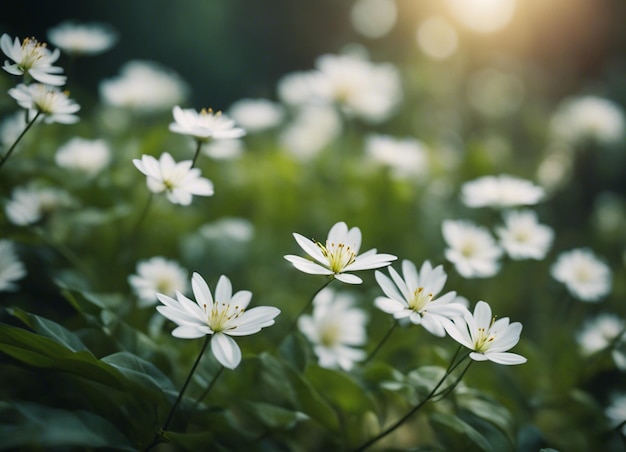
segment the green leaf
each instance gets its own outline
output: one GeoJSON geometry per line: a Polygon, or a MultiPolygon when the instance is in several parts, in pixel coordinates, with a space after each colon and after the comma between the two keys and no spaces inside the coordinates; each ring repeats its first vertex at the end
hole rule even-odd
{"type": "Polygon", "coordinates": [[[442,444],[446,450],[457,450],[472,451],[476,450],[489,451],[493,451],[492,447],[484,436],[471,426],[462,420],[458,416],[442,413],[434,413],[429,416],[430,423],[438,439],[442,444]]]}
{"type": "Polygon", "coordinates": [[[177,392],[177,391],[170,379],[151,363],[142,359],[137,356],[127,352],[120,352],[103,357],[102,361],[114,367],[124,374],[127,379],[141,386],[150,385],[163,391],[177,392]]]}
{"type": "Polygon", "coordinates": [[[44,337],[21,328],[0,324],[0,350],[14,358],[33,367],[50,368],[69,373],[85,378],[119,389],[124,388],[122,375],[115,369],[97,359],[88,351],[75,352],[50,338],[44,337]]]}
{"type": "Polygon", "coordinates": [[[255,402],[245,401],[242,405],[245,411],[253,415],[257,421],[272,429],[290,429],[300,422],[310,418],[302,412],[290,410],[263,402],[255,402]]]}
{"type": "Polygon", "coordinates": [[[476,416],[492,424],[501,431],[512,441],[514,437],[513,426],[513,420],[509,411],[503,406],[494,401],[489,399],[485,396],[476,394],[457,394],[457,402],[460,407],[469,411],[476,416]]]}
{"type": "Polygon", "coordinates": [[[92,413],[80,410],[72,411],[51,408],[40,405],[28,403],[14,403],[15,414],[13,419],[17,422],[0,426],[0,435],[3,449],[11,449],[29,447],[47,448],[52,447],[100,447],[124,451],[132,451],[137,450],[110,422],[92,413]]]}

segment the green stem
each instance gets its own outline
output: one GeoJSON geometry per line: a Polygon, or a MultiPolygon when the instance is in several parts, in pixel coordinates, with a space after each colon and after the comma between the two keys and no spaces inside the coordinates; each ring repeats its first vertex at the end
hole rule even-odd
{"type": "Polygon", "coordinates": [[[207,395],[211,390],[217,381],[224,369],[224,366],[220,366],[219,370],[217,372],[213,377],[211,381],[207,387],[201,395],[199,396],[194,405],[194,409],[198,408],[197,407],[200,403],[207,395]]]}
{"type": "Polygon", "coordinates": [[[152,192],[150,192],[148,199],[139,217],[134,225],[131,230],[128,236],[128,242],[132,242],[138,232],[141,225],[145,219],[152,203],[154,197],[152,192]]]}
{"type": "Polygon", "coordinates": [[[394,331],[398,324],[394,318],[394,321],[391,327],[375,348],[363,362],[362,364],[364,365],[368,363],[379,350],[385,343],[391,335],[393,331],[394,331]]]}
{"type": "Polygon", "coordinates": [[[427,396],[407,413],[401,418],[385,430],[376,436],[372,438],[354,450],[355,452],[359,452],[366,449],[395,430],[424,406],[429,401],[433,398],[439,388],[447,378],[469,355],[467,352],[461,359],[454,363],[454,358],[443,376],[427,396]]]}
{"type": "Polygon", "coordinates": [[[460,382],[472,363],[475,361],[471,360],[470,360],[467,365],[456,380],[455,381],[455,382],[450,385],[446,388],[440,392],[434,395],[433,396],[434,401],[443,399],[444,398],[455,389],[455,388],[460,382]],[[436,397],[438,399],[434,400],[436,397]]]}
{"type": "Polygon", "coordinates": [[[283,337],[279,342],[280,343],[292,332],[295,330],[299,319],[308,309],[317,295],[325,288],[335,280],[332,276],[328,281],[317,290],[301,310],[296,316],[292,322],[289,328],[286,332],[283,337]]]}
{"type": "Polygon", "coordinates": [[[32,126],[36,121],[41,114],[41,111],[37,111],[37,112],[32,121],[28,121],[26,126],[9,149],[0,159],[0,169],[4,165],[16,147],[16,146],[26,133],[32,126]]]}
{"type": "Polygon", "coordinates": [[[196,162],[198,157],[200,153],[203,142],[199,139],[195,141],[197,141],[197,145],[196,149],[192,162],[191,168],[195,167],[196,162]]]}

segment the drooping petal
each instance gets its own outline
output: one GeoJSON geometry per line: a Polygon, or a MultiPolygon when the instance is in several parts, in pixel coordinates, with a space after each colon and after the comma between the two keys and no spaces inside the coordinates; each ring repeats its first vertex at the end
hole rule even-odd
{"type": "Polygon", "coordinates": [[[287,255],[283,257],[290,262],[299,270],[305,273],[312,274],[316,274],[329,275],[334,273],[331,270],[311,261],[306,259],[299,256],[291,255],[287,255]]]}
{"type": "Polygon", "coordinates": [[[241,351],[239,347],[231,337],[221,333],[215,333],[211,340],[211,350],[217,361],[225,367],[232,370],[236,368],[241,361],[241,351]]]}
{"type": "Polygon", "coordinates": [[[506,365],[513,365],[522,364],[528,361],[526,358],[520,355],[513,353],[495,352],[497,353],[486,353],[486,358],[496,363],[506,365]]]}
{"type": "Polygon", "coordinates": [[[489,359],[485,354],[476,352],[471,352],[469,355],[470,358],[476,361],[485,361],[489,359]]]}
{"type": "Polygon", "coordinates": [[[211,332],[209,328],[206,326],[203,328],[199,326],[193,326],[183,325],[179,326],[172,331],[172,336],[179,338],[186,339],[193,339],[205,336],[211,332]]]}
{"type": "Polygon", "coordinates": [[[400,301],[396,299],[389,298],[383,297],[377,297],[374,302],[375,306],[384,312],[392,314],[402,311],[408,307],[400,301]]]}
{"type": "Polygon", "coordinates": [[[360,278],[355,275],[349,274],[341,273],[339,274],[335,274],[335,278],[340,281],[349,284],[360,284],[364,281],[360,278]]]}

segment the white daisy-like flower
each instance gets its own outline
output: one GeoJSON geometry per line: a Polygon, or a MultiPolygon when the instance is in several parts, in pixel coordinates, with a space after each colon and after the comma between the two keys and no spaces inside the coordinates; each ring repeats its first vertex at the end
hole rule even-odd
{"type": "Polygon", "coordinates": [[[173,132],[190,136],[198,140],[203,142],[211,140],[234,139],[240,138],[245,135],[245,130],[235,126],[235,121],[220,112],[214,112],[210,109],[203,109],[199,112],[193,109],[183,109],[176,105],[173,109],[174,122],[169,125],[169,129],[173,132]]]}
{"type": "Polygon", "coordinates": [[[109,105],[127,109],[141,113],[153,113],[166,111],[182,103],[188,96],[189,88],[187,84],[177,73],[154,62],[148,61],[135,60],[127,63],[120,69],[120,76],[102,81],[99,87],[100,95],[104,102],[109,105]]]}
{"type": "Polygon", "coordinates": [[[472,351],[469,355],[472,360],[479,361],[489,360],[498,364],[511,365],[526,363],[527,359],[520,355],[507,352],[519,342],[522,326],[521,322],[510,322],[508,317],[496,319],[492,315],[491,307],[485,301],[478,301],[475,307],[473,315],[467,310],[463,316],[455,317],[452,321],[444,320],[444,327],[449,336],[472,351]]]}
{"type": "Polygon", "coordinates": [[[363,350],[354,347],[364,345],[367,340],[365,325],[367,317],[364,311],[353,306],[354,298],[349,294],[335,292],[329,288],[325,288],[313,299],[313,310],[312,315],[303,315],[298,320],[298,326],[300,330],[313,345],[313,349],[318,358],[320,367],[335,369],[339,368],[348,371],[353,367],[354,363],[365,359],[366,354],[363,350]]]}
{"type": "Polygon", "coordinates": [[[441,337],[445,335],[442,319],[461,315],[467,310],[465,306],[459,303],[454,303],[456,296],[456,292],[452,291],[437,297],[446,282],[447,276],[442,265],[433,268],[429,261],[424,262],[419,272],[414,264],[408,260],[403,260],[402,265],[403,278],[390,265],[388,268],[391,279],[379,271],[375,272],[376,280],[386,296],[375,298],[375,305],[384,312],[392,314],[397,319],[407,318],[414,324],[421,325],[432,334],[441,337]]]}
{"type": "Polygon", "coordinates": [[[44,84],[56,86],[61,86],[65,84],[67,76],[61,75],[63,68],[52,65],[60,57],[60,51],[57,49],[51,52],[47,47],[45,43],[41,43],[33,38],[27,38],[20,42],[17,37],[12,41],[9,35],[5,33],[0,38],[0,47],[5,55],[14,62],[5,61],[3,69],[10,74],[22,76],[28,74],[35,80],[44,84]]]}
{"type": "Polygon", "coordinates": [[[559,105],[550,123],[550,128],[554,137],[569,143],[577,144],[589,141],[604,144],[615,143],[624,137],[626,126],[626,122],[623,111],[617,104],[610,100],[595,96],[582,96],[574,98],[567,99],[559,105]]]}
{"type": "Polygon", "coordinates": [[[67,93],[59,90],[58,88],[38,83],[26,85],[22,84],[8,90],[9,95],[15,99],[22,108],[29,110],[29,117],[33,118],[38,111],[43,116],[46,123],[51,123],[72,124],[78,122],[79,118],[74,114],[80,110],[80,106],[73,100],[69,98],[67,93]]]}
{"type": "Polygon", "coordinates": [[[112,47],[116,42],[118,37],[116,32],[109,25],[98,23],[87,23],[81,24],[70,21],[65,21],[48,30],[48,38],[51,43],[69,55],[96,55],[104,52],[112,47]]]}
{"type": "Polygon", "coordinates": [[[308,160],[316,155],[325,147],[339,137],[342,129],[341,119],[338,113],[332,108],[328,106],[314,105],[308,105],[299,109],[298,113],[294,119],[282,133],[280,137],[281,144],[290,152],[299,158],[304,160],[308,160]]]}
{"type": "Polygon", "coordinates": [[[171,332],[174,337],[190,339],[211,335],[211,350],[217,361],[225,367],[231,369],[237,368],[241,360],[241,351],[235,340],[230,336],[247,336],[258,332],[263,328],[275,324],[274,320],[280,313],[279,308],[262,306],[246,310],[251,300],[252,292],[245,290],[239,291],[233,294],[230,280],[223,274],[219,279],[216,287],[214,299],[206,282],[197,272],[192,275],[192,288],[195,298],[195,303],[180,293],[176,293],[176,300],[163,294],[157,294],[157,298],[164,305],[157,307],[158,312],[179,326],[171,332]]]}
{"type": "Polygon", "coordinates": [[[507,207],[535,205],[543,199],[545,193],[542,187],[535,185],[529,181],[505,174],[497,176],[486,176],[464,183],[461,189],[461,198],[465,205],[472,208],[487,207],[502,208],[507,207]]]}
{"type": "Polygon", "coordinates": [[[496,233],[500,240],[500,244],[511,259],[517,260],[526,259],[531,259],[542,260],[546,255],[552,243],[554,236],[554,232],[552,228],[538,223],[536,212],[529,210],[522,210],[518,211],[507,211],[503,214],[505,223],[504,227],[496,227],[496,233]]]}
{"type": "Polygon", "coordinates": [[[136,269],[136,274],[130,275],[128,279],[130,286],[139,299],[138,304],[139,307],[146,307],[151,306],[157,303],[156,293],[160,293],[169,297],[175,296],[177,292],[186,293],[189,287],[188,278],[188,272],[175,261],[158,256],[138,263],[136,269]]]}
{"type": "Polygon", "coordinates": [[[276,127],[282,122],[285,113],[283,106],[266,99],[241,99],[232,104],[229,110],[230,116],[241,126],[250,133],[259,132],[276,127]]]}
{"type": "Polygon", "coordinates": [[[366,137],[365,144],[365,150],[367,155],[374,161],[387,166],[391,169],[393,176],[402,179],[414,177],[421,178],[427,174],[429,165],[427,152],[423,143],[418,140],[410,138],[400,139],[385,135],[371,134],[366,137]]]}
{"type": "Polygon", "coordinates": [[[158,161],[154,156],[147,155],[143,155],[141,159],[133,159],[133,163],[138,170],[147,176],[147,185],[150,191],[154,193],[158,193],[165,192],[168,200],[174,204],[187,205],[191,204],[193,195],[208,196],[213,195],[214,191],[212,182],[206,178],[202,178],[200,169],[196,168],[192,168],[192,160],[187,160],[176,163],[169,153],[165,152],[160,157],[158,161]]]}
{"type": "Polygon", "coordinates": [[[626,341],[626,321],[622,318],[614,314],[604,313],[585,321],[581,329],[575,337],[584,356],[588,356],[604,350],[617,344],[626,341]]]}
{"type": "Polygon", "coordinates": [[[610,293],[612,282],[611,270],[606,264],[596,257],[594,253],[588,249],[575,249],[561,253],[551,268],[551,275],[558,281],[564,284],[570,293],[575,297],[583,301],[592,302],[596,302],[610,293]]]}
{"type": "Polygon", "coordinates": [[[55,155],[55,162],[61,167],[81,171],[89,176],[93,176],[100,172],[109,164],[111,156],[111,151],[106,141],[99,139],[93,140],[75,137],[59,148],[55,155]]]}
{"type": "Polygon", "coordinates": [[[61,208],[71,206],[72,200],[66,192],[58,189],[50,188],[42,188],[31,186],[17,187],[12,191],[12,196],[6,204],[5,209],[7,217],[11,223],[21,226],[25,226],[33,224],[41,220],[46,216],[61,208]]]}
{"type": "Polygon", "coordinates": [[[611,398],[610,402],[605,411],[606,416],[614,427],[617,427],[621,425],[621,431],[622,435],[626,435],[626,394],[613,394],[611,398]]]}
{"type": "Polygon", "coordinates": [[[464,220],[445,220],[442,225],[443,236],[448,246],[445,252],[446,259],[455,265],[457,272],[465,278],[480,278],[493,276],[498,272],[500,265],[498,261],[503,252],[487,229],[464,220]]]}
{"type": "Polygon", "coordinates": [[[17,287],[14,282],[26,276],[26,269],[18,257],[14,247],[14,243],[7,240],[0,240],[0,292],[5,291],[14,291],[17,287]]]}
{"type": "Polygon", "coordinates": [[[362,284],[362,279],[346,272],[379,268],[387,266],[398,257],[390,254],[377,254],[377,249],[371,249],[359,255],[362,237],[360,229],[356,227],[349,229],[345,222],[338,222],[330,230],[325,244],[311,240],[297,233],[292,234],[300,247],[319,263],[294,255],[285,255],[285,259],[292,263],[297,269],[305,273],[327,275],[349,284],[362,284]]]}

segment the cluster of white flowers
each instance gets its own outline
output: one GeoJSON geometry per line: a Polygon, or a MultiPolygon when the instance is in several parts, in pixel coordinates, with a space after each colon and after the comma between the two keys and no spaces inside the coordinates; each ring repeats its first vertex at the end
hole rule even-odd
{"type": "Polygon", "coordinates": [[[12,191],[12,195],[5,205],[5,210],[7,217],[11,223],[21,226],[27,226],[38,222],[48,215],[62,208],[71,206],[74,202],[68,193],[59,189],[29,185],[30,186],[17,187],[12,191]]]}
{"type": "Polygon", "coordinates": [[[413,177],[420,179],[427,175],[429,168],[428,154],[425,145],[418,140],[412,138],[398,139],[387,135],[371,134],[366,137],[365,144],[365,152],[372,160],[381,164],[389,167],[393,176],[400,179],[412,178],[413,177]]]}
{"type": "Polygon", "coordinates": [[[93,176],[99,173],[109,164],[111,157],[111,152],[107,143],[101,139],[96,139],[92,140],[76,137],[70,140],[58,149],[55,156],[56,163],[61,167],[76,170],[84,173],[89,176],[93,176]]]}

